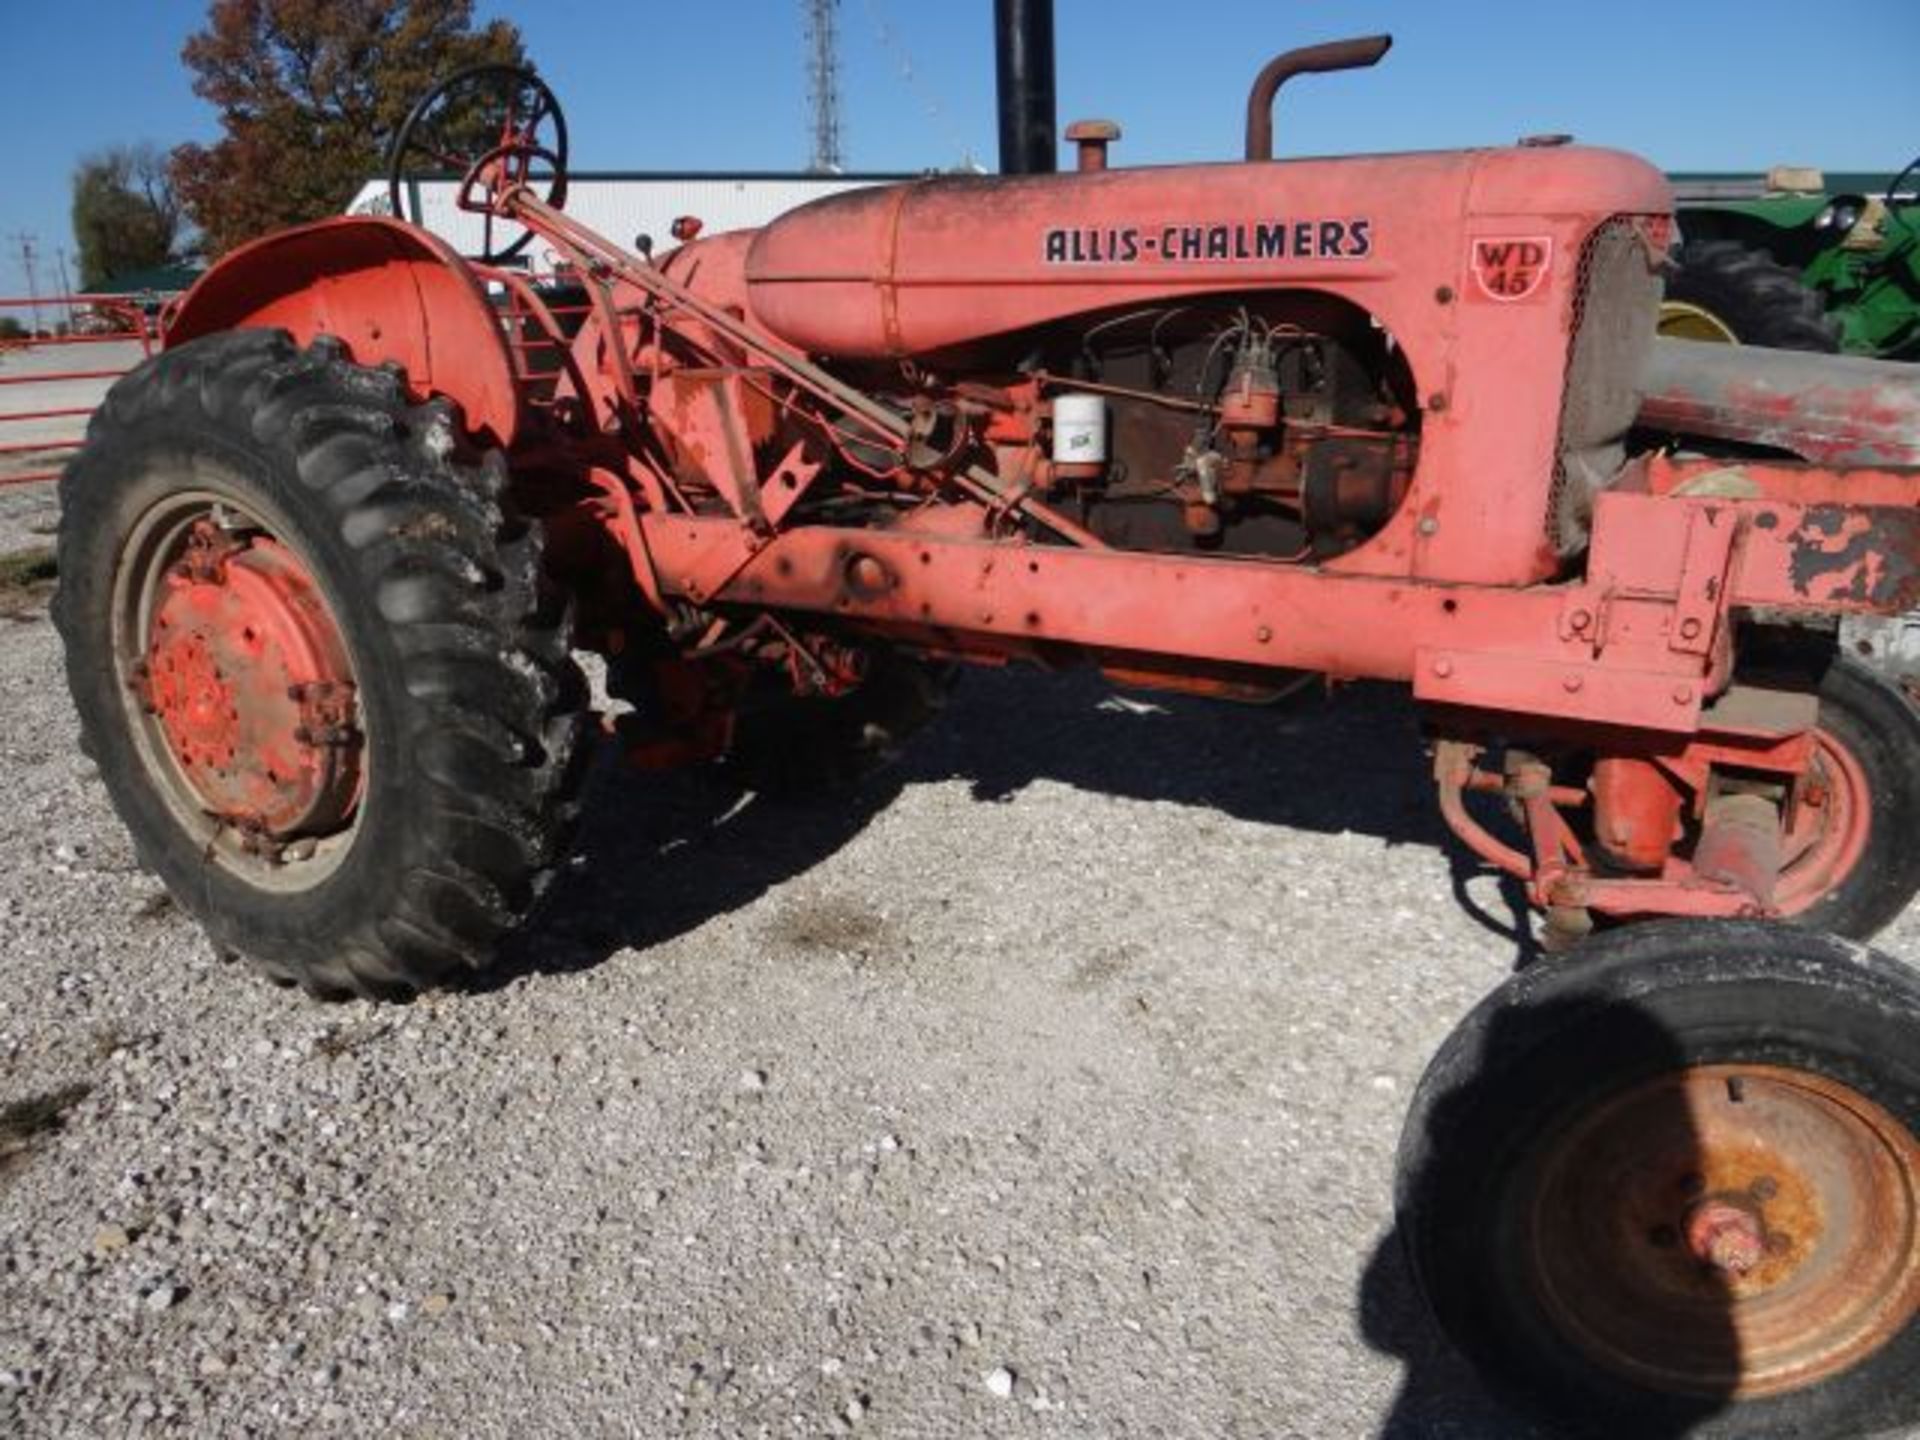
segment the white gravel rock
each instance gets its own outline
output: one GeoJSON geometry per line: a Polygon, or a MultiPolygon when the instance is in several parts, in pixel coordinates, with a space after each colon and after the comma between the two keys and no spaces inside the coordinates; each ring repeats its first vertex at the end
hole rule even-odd
{"type": "Polygon", "coordinates": [[[167,1311],[184,1299],[186,1294],[184,1287],[170,1283],[163,1282],[150,1290],[144,1297],[145,1308],[151,1312],[160,1313],[167,1311]]]}

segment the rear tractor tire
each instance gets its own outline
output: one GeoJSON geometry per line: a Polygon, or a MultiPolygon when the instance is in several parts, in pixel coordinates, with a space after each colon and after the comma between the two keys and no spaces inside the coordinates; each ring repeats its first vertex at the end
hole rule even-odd
{"type": "Polygon", "coordinates": [[[484,968],[542,897],[575,816],[587,692],[569,651],[565,609],[541,581],[538,530],[512,516],[498,454],[469,458],[450,405],[411,403],[398,371],[357,368],[326,338],[302,351],[281,331],[236,331],[195,340],[160,355],[115,384],[61,485],[60,580],[54,607],[83,738],[140,857],[223,950],[243,954],[273,978],[323,996],[402,996],[484,968]]]}
{"type": "Polygon", "coordinates": [[[1401,1143],[1396,1191],[1400,1235],[1415,1279],[1442,1330],[1496,1391],[1574,1433],[1716,1437],[1849,1436],[1895,1431],[1920,1415],[1920,974],[1868,948],[1778,923],[1685,920],[1626,927],[1513,978],[1472,1013],[1442,1047],[1418,1088],[1401,1143]]]}
{"type": "Polygon", "coordinates": [[[1839,325],[1827,315],[1822,297],[1804,284],[1796,273],[1764,252],[1730,240],[1697,240],[1682,244],[1675,250],[1673,271],[1669,274],[1658,323],[1658,332],[1666,337],[1830,353],[1839,351],[1839,325]]]}

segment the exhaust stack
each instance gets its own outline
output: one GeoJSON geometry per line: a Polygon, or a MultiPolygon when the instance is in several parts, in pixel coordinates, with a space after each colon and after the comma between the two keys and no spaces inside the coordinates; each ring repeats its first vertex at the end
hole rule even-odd
{"type": "Polygon", "coordinates": [[[1057,161],[1054,37],[1052,0],[995,0],[996,66],[999,119],[1000,171],[1006,175],[1054,173],[1057,161]]]}

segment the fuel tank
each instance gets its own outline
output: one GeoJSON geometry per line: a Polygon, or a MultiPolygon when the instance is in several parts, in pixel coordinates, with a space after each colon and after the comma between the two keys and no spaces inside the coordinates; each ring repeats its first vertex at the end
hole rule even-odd
{"type": "Polygon", "coordinates": [[[1482,285],[1522,284],[1527,268],[1477,266],[1469,259],[1469,236],[1525,246],[1578,235],[1613,214],[1657,215],[1672,207],[1665,177],[1638,157],[1608,150],[1563,146],[1118,169],[1018,177],[940,176],[819,199],[778,219],[757,234],[744,261],[752,313],[782,338],[820,356],[876,360],[935,354],[1085,312],[1170,295],[1293,287],[1338,291],[1377,312],[1364,293],[1407,283],[1465,294],[1471,268],[1482,285]]]}

